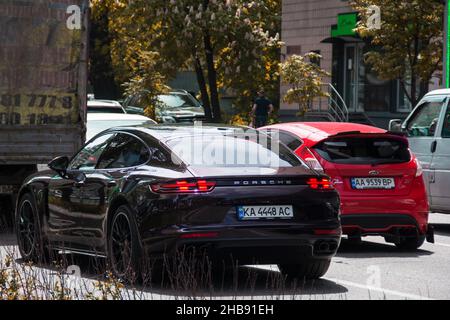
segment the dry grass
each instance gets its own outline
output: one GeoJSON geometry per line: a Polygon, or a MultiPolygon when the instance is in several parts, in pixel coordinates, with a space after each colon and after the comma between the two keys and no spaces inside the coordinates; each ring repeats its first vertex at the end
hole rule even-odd
{"type": "Polygon", "coordinates": [[[117,279],[107,270],[103,259],[73,257],[69,256],[58,256],[59,260],[54,259],[52,263],[40,264],[23,263],[19,258],[15,247],[11,246],[0,257],[0,299],[16,300],[146,300],[173,299],[177,300],[220,299],[304,299],[307,292],[307,299],[311,299],[310,293],[315,293],[315,282],[295,281],[289,281],[278,272],[260,270],[252,268],[240,268],[236,265],[226,269],[211,262],[206,255],[200,255],[193,253],[180,252],[175,258],[165,259],[163,263],[157,266],[148,264],[142,268],[142,277],[131,276],[126,279],[117,279]],[[70,273],[77,270],[78,264],[83,272],[82,276],[70,273]]]}

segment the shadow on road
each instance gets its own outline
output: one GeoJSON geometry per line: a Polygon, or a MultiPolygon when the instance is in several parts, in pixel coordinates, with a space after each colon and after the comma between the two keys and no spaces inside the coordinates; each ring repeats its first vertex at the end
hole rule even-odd
{"type": "Polygon", "coordinates": [[[9,231],[7,232],[0,232],[0,247],[3,246],[13,246],[17,244],[17,239],[15,235],[9,231]]]}
{"type": "MultiPolygon", "coordinates": [[[[196,276],[189,273],[180,275],[171,276],[166,273],[160,278],[150,281],[146,281],[135,286],[127,286],[128,289],[134,288],[138,292],[143,292],[146,296],[181,297],[201,297],[214,299],[227,298],[255,298],[259,297],[273,299],[283,297],[287,299],[295,297],[297,299],[303,298],[308,299],[313,295],[324,295],[333,294],[342,295],[343,300],[348,290],[343,286],[328,280],[306,280],[288,279],[284,277],[276,270],[271,270],[249,266],[240,266],[227,271],[219,271],[215,270],[207,271],[196,276]]],[[[76,260],[81,263],[82,271],[90,270],[83,273],[83,277],[98,280],[100,275],[91,267],[96,264],[90,259],[83,257],[81,262],[79,258],[76,260]]]]}
{"type": "MultiPolygon", "coordinates": [[[[316,296],[321,299],[327,295],[333,294],[344,300],[348,291],[346,287],[329,280],[291,280],[284,277],[276,270],[269,270],[248,266],[242,266],[229,271],[221,273],[214,270],[207,276],[201,273],[198,277],[188,273],[171,277],[165,272],[163,276],[151,281],[147,281],[125,286],[125,294],[121,295],[121,299],[183,299],[188,298],[203,299],[285,299],[312,299],[316,296]]],[[[66,261],[67,265],[75,264],[80,267],[84,281],[105,281],[105,275],[98,266],[104,263],[91,258],[79,256],[70,257],[66,261]]],[[[58,267],[48,264],[36,266],[51,274],[58,275],[58,267]]],[[[16,263],[23,263],[21,259],[17,259],[16,263]]]]}
{"type": "Polygon", "coordinates": [[[443,236],[450,236],[450,224],[445,224],[441,223],[439,224],[433,224],[433,226],[435,230],[435,234],[443,236]]]}
{"type": "Polygon", "coordinates": [[[153,283],[149,286],[141,287],[144,292],[149,292],[166,296],[201,296],[209,298],[266,298],[266,297],[275,299],[281,297],[288,299],[310,299],[311,296],[318,295],[323,296],[331,294],[342,295],[342,299],[345,299],[345,294],[349,291],[345,287],[328,280],[290,280],[283,277],[279,272],[244,266],[222,276],[215,276],[209,284],[205,283],[193,288],[178,288],[169,281],[168,283],[153,283]]]}
{"type": "Polygon", "coordinates": [[[394,257],[398,257],[411,258],[431,255],[435,253],[427,250],[421,249],[414,251],[401,251],[395,246],[391,244],[385,243],[378,243],[374,242],[364,241],[358,244],[353,243],[345,239],[343,239],[337,254],[337,257],[354,258],[371,258],[394,257]]]}

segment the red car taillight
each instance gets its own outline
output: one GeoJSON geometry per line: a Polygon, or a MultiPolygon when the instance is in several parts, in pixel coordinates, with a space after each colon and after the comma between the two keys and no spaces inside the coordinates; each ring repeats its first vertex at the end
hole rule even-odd
{"type": "Polygon", "coordinates": [[[418,159],[416,157],[415,161],[416,167],[416,173],[415,177],[419,177],[423,175],[423,168],[418,159]]]}
{"type": "Polygon", "coordinates": [[[316,171],[323,172],[324,172],[324,170],[317,158],[314,155],[307,147],[304,147],[300,152],[299,156],[303,159],[310,168],[316,171]]]}
{"type": "Polygon", "coordinates": [[[318,190],[333,190],[335,189],[333,183],[329,180],[331,179],[325,178],[320,179],[314,178],[310,178],[307,182],[307,183],[311,189],[318,190]]]}
{"type": "Polygon", "coordinates": [[[151,185],[151,191],[158,193],[203,193],[212,191],[215,188],[216,184],[215,182],[203,180],[193,181],[188,181],[183,180],[167,183],[157,184],[151,185]]]}

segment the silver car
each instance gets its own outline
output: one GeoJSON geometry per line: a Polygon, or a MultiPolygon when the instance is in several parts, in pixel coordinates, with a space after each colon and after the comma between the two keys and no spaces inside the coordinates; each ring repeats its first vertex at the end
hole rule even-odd
{"type": "MultiPolygon", "coordinates": [[[[188,92],[184,90],[176,90],[165,94],[157,95],[157,103],[155,111],[156,120],[160,123],[193,123],[196,121],[201,121],[205,119],[205,110],[198,100],[188,92]]],[[[123,104],[127,113],[140,114],[144,113],[143,91],[143,93],[135,95],[132,95],[126,98],[123,104]]]]}
{"type": "MultiPolygon", "coordinates": [[[[427,187],[431,209],[434,212],[450,213],[450,107],[449,103],[450,99],[450,89],[443,89],[430,92],[421,100],[417,106],[408,117],[401,125],[401,131],[406,133],[410,142],[411,150],[416,154],[422,165],[424,172],[424,176],[427,187]]],[[[398,120],[392,120],[389,128],[393,130],[398,120]]]]}

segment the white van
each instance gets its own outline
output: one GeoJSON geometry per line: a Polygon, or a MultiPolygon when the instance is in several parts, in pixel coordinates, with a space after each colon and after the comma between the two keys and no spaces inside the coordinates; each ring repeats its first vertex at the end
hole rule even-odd
{"type": "Polygon", "coordinates": [[[430,92],[419,102],[417,106],[403,123],[399,120],[392,120],[390,124],[390,130],[395,131],[395,127],[401,124],[401,131],[406,133],[410,142],[411,149],[419,159],[424,169],[424,176],[427,187],[431,209],[434,212],[450,213],[450,107],[449,103],[450,99],[450,89],[443,89],[430,92]]]}

